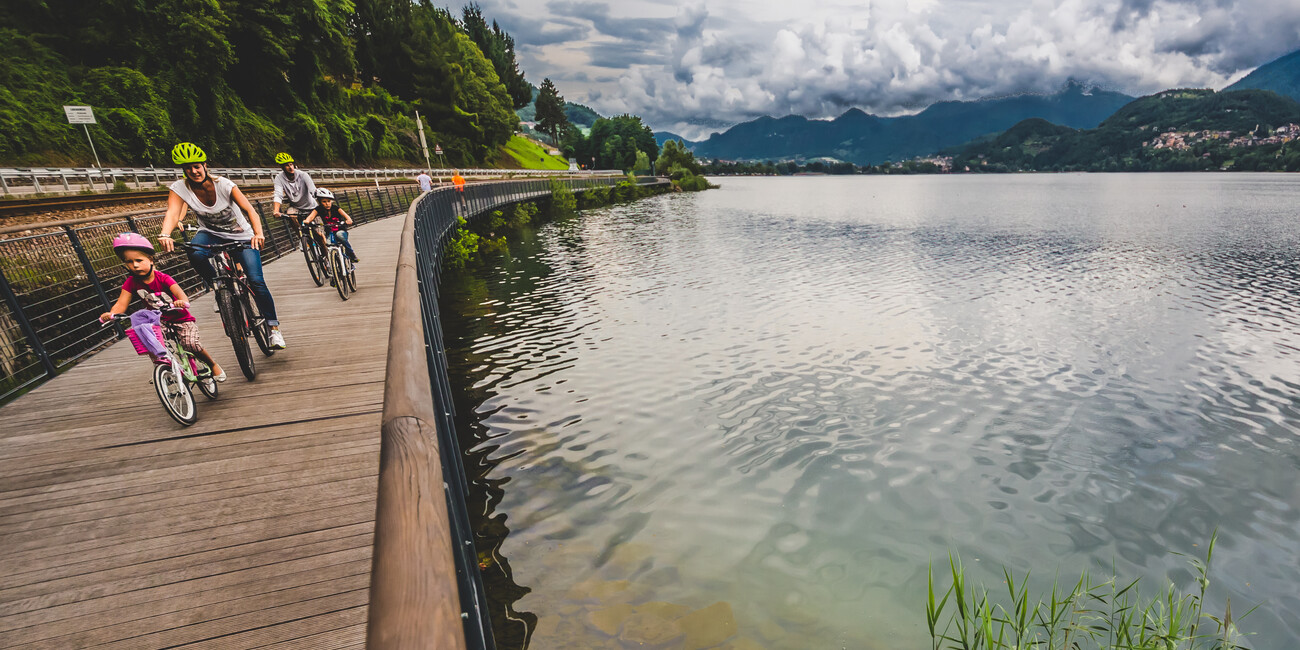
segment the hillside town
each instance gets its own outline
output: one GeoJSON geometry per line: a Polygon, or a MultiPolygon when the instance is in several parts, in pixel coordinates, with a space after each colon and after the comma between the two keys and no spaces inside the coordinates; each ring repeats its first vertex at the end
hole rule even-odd
{"type": "Polygon", "coordinates": [[[1300,138],[1300,124],[1289,123],[1273,130],[1266,136],[1260,136],[1258,127],[1245,135],[1233,137],[1233,132],[1209,130],[1193,131],[1170,131],[1158,134],[1155,138],[1144,144],[1144,147],[1182,151],[1188,150],[1198,144],[1217,141],[1226,141],[1229,148],[1247,147],[1286,143],[1300,138]]]}

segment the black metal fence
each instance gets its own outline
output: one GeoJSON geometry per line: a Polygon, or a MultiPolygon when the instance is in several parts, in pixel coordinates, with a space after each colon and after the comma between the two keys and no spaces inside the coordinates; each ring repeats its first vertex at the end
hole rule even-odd
{"type": "MultiPolygon", "coordinates": [[[[118,220],[78,226],[63,226],[53,232],[0,239],[0,405],[67,368],[121,336],[121,330],[100,327],[97,318],[116,299],[126,272],[110,247],[113,236],[129,230],[146,235],[155,243],[164,213],[131,216],[118,220]]],[[[339,205],[359,224],[405,212],[420,192],[414,184],[369,189],[338,192],[339,205]]],[[[296,234],[288,220],[272,218],[270,200],[250,201],[262,217],[267,242],[261,252],[267,262],[295,251],[296,234]]],[[[203,292],[200,278],[180,253],[160,254],[157,267],[174,277],[190,296],[203,292]]]]}
{"type": "MultiPolygon", "coordinates": [[[[466,641],[469,648],[494,648],[488,610],[481,580],[465,496],[467,481],[454,425],[454,410],[445,349],[439,315],[438,290],[444,245],[456,230],[458,215],[472,219],[513,203],[548,198],[553,194],[549,179],[487,183],[467,186],[462,198],[454,189],[441,188],[423,195],[413,207],[415,213],[414,234],[425,347],[428,357],[429,380],[436,419],[435,425],[445,481],[466,641]]],[[[623,177],[567,179],[559,180],[576,194],[594,188],[612,187],[627,180],[623,177]]],[[[666,188],[672,187],[667,180],[651,177],[637,178],[638,185],[666,188]]]]}

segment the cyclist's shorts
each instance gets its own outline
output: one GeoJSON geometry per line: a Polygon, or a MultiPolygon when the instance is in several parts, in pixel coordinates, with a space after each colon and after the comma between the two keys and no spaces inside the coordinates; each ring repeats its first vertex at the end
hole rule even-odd
{"type": "Polygon", "coordinates": [[[198,327],[196,322],[191,321],[189,322],[174,323],[181,344],[186,350],[192,353],[197,353],[203,349],[200,338],[198,327]]]}

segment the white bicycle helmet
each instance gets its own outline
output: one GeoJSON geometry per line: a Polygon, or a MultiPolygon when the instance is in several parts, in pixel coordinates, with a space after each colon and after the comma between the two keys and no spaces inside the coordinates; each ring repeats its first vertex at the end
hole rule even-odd
{"type": "Polygon", "coordinates": [[[335,199],[334,194],[330,190],[323,188],[319,188],[316,192],[316,199],[335,199]]]}

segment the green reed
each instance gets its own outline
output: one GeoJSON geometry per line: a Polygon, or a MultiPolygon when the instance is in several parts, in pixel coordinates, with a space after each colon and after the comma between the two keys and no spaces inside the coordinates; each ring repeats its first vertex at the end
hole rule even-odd
{"type": "Polygon", "coordinates": [[[1085,570],[1074,584],[1053,581],[1050,591],[1031,598],[1027,573],[1018,580],[1011,570],[1004,568],[1005,602],[982,587],[968,586],[961,558],[950,553],[948,565],[952,583],[940,595],[935,586],[933,564],[929,567],[926,619],[934,650],[1088,650],[1244,650],[1228,598],[1221,617],[1208,613],[1205,606],[1212,560],[1218,531],[1211,538],[1204,559],[1187,558],[1197,577],[1197,590],[1185,594],[1170,583],[1157,597],[1145,598],[1139,593],[1137,579],[1125,584],[1118,580],[1113,565],[1108,579],[1099,580],[1085,570]]]}

